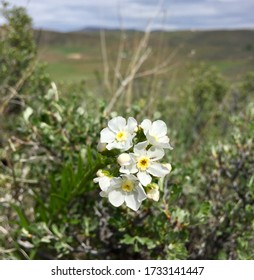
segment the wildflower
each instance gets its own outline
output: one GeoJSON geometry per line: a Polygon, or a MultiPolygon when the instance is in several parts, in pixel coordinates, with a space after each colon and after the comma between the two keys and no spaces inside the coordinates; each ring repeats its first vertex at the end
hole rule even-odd
{"type": "Polygon", "coordinates": [[[135,119],[130,117],[127,120],[119,116],[114,116],[108,123],[108,127],[104,128],[100,134],[100,140],[97,147],[100,152],[114,149],[121,150],[113,153],[104,153],[105,156],[110,156],[108,167],[111,169],[115,177],[111,176],[108,171],[102,170],[98,170],[97,175],[93,182],[99,183],[101,189],[100,196],[107,197],[109,201],[113,206],[118,207],[125,203],[125,205],[135,211],[138,210],[143,200],[147,198],[157,202],[160,196],[160,192],[158,184],[154,183],[153,178],[162,178],[171,172],[172,168],[171,163],[159,163],[165,154],[164,149],[172,149],[167,134],[167,127],[164,121],[159,120],[152,122],[146,118],[139,126],[135,119]],[[145,135],[146,141],[140,143],[145,135]],[[120,168],[117,167],[117,162],[120,166],[120,168]]]}
{"type": "Polygon", "coordinates": [[[107,194],[109,201],[113,206],[118,207],[122,205],[125,201],[127,207],[131,208],[132,210],[137,211],[141,205],[142,201],[146,199],[146,194],[143,188],[140,184],[138,179],[136,176],[129,174],[131,175],[122,175],[122,177],[112,178],[111,183],[110,181],[110,186],[108,189],[107,194]]]}
{"type": "Polygon", "coordinates": [[[152,176],[159,177],[163,177],[169,173],[169,169],[156,161],[161,159],[165,154],[163,148],[153,147],[153,146],[146,150],[147,145],[148,145],[147,141],[136,144],[134,147],[134,153],[130,153],[131,159],[129,164],[121,167],[120,172],[129,174],[133,174],[137,173],[137,176],[143,186],[146,186],[152,182],[152,176]]]}
{"type": "Polygon", "coordinates": [[[158,147],[163,148],[173,149],[169,143],[169,139],[167,135],[167,127],[165,123],[161,120],[159,120],[152,122],[150,120],[146,119],[141,123],[140,127],[141,126],[147,139],[151,145],[158,147]]]}
{"type": "Polygon", "coordinates": [[[100,141],[102,143],[107,143],[106,147],[108,150],[117,149],[124,151],[126,151],[132,147],[132,140],[135,136],[136,135],[135,131],[137,126],[137,122],[134,118],[130,117],[128,118],[127,123],[125,118],[119,116],[112,119],[108,122],[108,127],[103,129],[101,132],[101,136],[100,141]]]}

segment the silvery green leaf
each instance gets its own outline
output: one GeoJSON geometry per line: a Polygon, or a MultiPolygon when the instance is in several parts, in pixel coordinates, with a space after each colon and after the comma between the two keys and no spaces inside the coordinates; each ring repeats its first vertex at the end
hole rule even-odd
{"type": "Polygon", "coordinates": [[[25,111],[23,112],[23,116],[26,122],[28,122],[28,121],[30,117],[33,113],[33,109],[31,107],[27,107],[25,111]]]}

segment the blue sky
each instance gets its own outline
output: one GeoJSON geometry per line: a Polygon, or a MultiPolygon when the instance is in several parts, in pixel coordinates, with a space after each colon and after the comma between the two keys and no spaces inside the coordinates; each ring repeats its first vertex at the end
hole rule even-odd
{"type": "Polygon", "coordinates": [[[144,30],[149,22],[151,29],[180,30],[183,29],[239,29],[243,28],[254,29],[254,0],[155,0],[9,0],[8,3],[26,7],[30,15],[33,19],[34,27],[62,31],[71,31],[80,29],[84,27],[129,28],[144,30]]]}

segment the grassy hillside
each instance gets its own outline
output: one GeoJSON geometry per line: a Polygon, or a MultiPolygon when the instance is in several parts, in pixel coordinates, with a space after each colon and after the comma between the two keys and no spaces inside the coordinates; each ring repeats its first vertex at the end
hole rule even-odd
{"type": "MultiPolygon", "coordinates": [[[[182,76],[187,66],[200,62],[205,62],[219,68],[225,76],[234,81],[240,79],[242,75],[249,71],[254,69],[254,31],[250,30],[238,30],[236,31],[191,31],[169,32],[152,32],[149,44],[153,52],[153,56],[150,60],[151,65],[159,57],[166,57],[173,56],[172,61],[173,68],[182,76]]],[[[59,81],[74,81],[85,79],[92,82],[96,76],[103,74],[102,60],[100,37],[100,33],[96,31],[90,32],[61,33],[46,31],[35,31],[35,37],[39,47],[40,60],[50,62],[48,70],[54,80],[59,81]]],[[[119,31],[105,31],[109,65],[113,68],[117,57],[119,45],[123,34],[119,31]]],[[[143,36],[143,32],[131,31],[126,31],[124,42],[125,46],[123,56],[127,64],[132,51],[136,49],[139,39],[143,36]]]]}

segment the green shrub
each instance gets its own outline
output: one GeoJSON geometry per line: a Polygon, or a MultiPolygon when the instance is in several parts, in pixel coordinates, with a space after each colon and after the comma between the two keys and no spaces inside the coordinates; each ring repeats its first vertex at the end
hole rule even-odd
{"type": "Polygon", "coordinates": [[[0,11],[6,23],[0,28],[0,110],[0,117],[2,117],[3,113],[9,114],[21,111],[26,99],[35,98],[49,89],[50,82],[49,78],[45,71],[43,64],[38,63],[37,58],[37,48],[33,36],[32,23],[31,19],[27,14],[24,8],[16,7],[11,7],[6,3],[2,2],[2,7],[0,11]]]}
{"type": "Polygon", "coordinates": [[[209,203],[211,210],[203,225],[197,226],[191,229],[190,247],[191,249],[189,253],[191,258],[197,259],[253,259],[254,245],[252,237],[254,212],[253,209],[254,198],[253,194],[254,182],[254,166],[253,162],[254,154],[254,144],[253,140],[254,126],[254,104],[250,104],[248,108],[237,117],[232,120],[234,126],[231,138],[211,147],[211,153],[206,153],[200,161],[192,179],[192,184],[196,189],[196,195],[195,199],[192,203],[196,204],[206,198],[209,203]]]}

